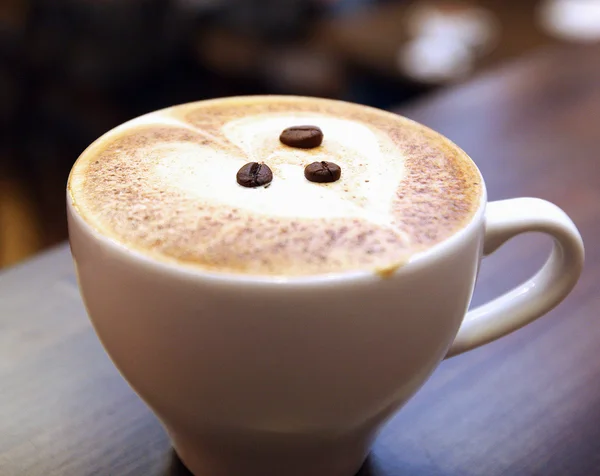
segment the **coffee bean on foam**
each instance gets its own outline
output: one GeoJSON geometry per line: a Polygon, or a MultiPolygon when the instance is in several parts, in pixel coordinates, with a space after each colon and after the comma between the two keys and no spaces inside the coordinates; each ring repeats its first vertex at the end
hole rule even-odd
{"type": "Polygon", "coordinates": [[[306,125],[304,126],[293,126],[285,129],[280,136],[280,141],[284,144],[293,147],[305,149],[309,149],[317,147],[321,145],[323,140],[323,133],[320,128],[315,126],[306,125]]]}
{"type": "Polygon", "coordinates": [[[266,165],[255,162],[251,162],[244,165],[237,173],[236,178],[239,185],[250,188],[267,185],[273,180],[273,175],[271,169],[266,165]]]}
{"type": "Polygon", "coordinates": [[[332,162],[322,161],[314,162],[306,166],[304,173],[307,180],[318,183],[330,183],[339,180],[341,176],[341,168],[336,164],[332,162]]]}
{"type": "Polygon", "coordinates": [[[219,99],[179,106],[143,116],[110,132],[88,147],[74,166],[69,181],[69,193],[76,209],[93,228],[130,248],[156,259],[211,272],[290,277],[356,270],[389,270],[456,233],[471,220],[482,199],[481,176],[463,152],[439,134],[397,115],[359,105],[320,99],[274,96],[219,99]],[[298,149],[285,146],[277,139],[281,131],[296,124],[320,124],[328,139],[315,149],[298,149]],[[268,163],[274,178],[269,188],[241,188],[232,177],[248,162],[268,163]],[[323,161],[337,163],[343,170],[343,179],[318,188],[302,175],[307,164],[323,161]]]}

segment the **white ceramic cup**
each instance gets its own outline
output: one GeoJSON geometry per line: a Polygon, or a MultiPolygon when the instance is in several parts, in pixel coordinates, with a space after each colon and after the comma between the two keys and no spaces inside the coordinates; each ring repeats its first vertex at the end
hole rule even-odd
{"type": "Polygon", "coordinates": [[[442,359],[493,341],[523,326],[549,311],[571,291],[581,273],[584,257],[583,242],[574,224],[560,208],[541,199],[525,198],[486,203],[485,191],[480,207],[471,222],[455,235],[418,256],[386,278],[367,271],[289,279],[209,274],[200,270],[153,260],[94,231],[77,212],[68,193],[68,218],[71,247],[81,290],[91,321],[104,347],[124,377],[164,424],[181,459],[196,476],[352,476],[359,468],[383,423],[423,385],[442,359]],[[554,238],[554,248],[547,262],[534,277],[512,291],[467,313],[481,259],[511,238],[523,232],[543,232],[554,238]]]}

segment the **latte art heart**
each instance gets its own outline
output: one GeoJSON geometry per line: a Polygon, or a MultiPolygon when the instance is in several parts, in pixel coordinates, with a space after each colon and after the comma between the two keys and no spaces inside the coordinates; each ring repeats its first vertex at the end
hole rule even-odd
{"type": "Polygon", "coordinates": [[[154,258],[217,272],[262,275],[295,276],[359,270],[378,270],[400,265],[413,255],[449,237],[467,223],[478,208],[482,192],[479,173],[463,153],[438,134],[398,116],[359,105],[311,98],[268,96],[213,100],[174,107],[138,118],[106,134],[85,151],[74,166],[69,183],[71,197],[80,214],[98,231],[154,258]],[[305,149],[288,147],[280,142],[281,130],[310,123],[322,129],[324,139],[320,147],[305,149]],[[274,176],[268,187],[242,187],[235,176],[246,163],[266,163],[274,176]],[[343,171],[340,179],[331,183],[313,183],[304,177],[305,166],[322,161],[338,164],[343,171]]]}

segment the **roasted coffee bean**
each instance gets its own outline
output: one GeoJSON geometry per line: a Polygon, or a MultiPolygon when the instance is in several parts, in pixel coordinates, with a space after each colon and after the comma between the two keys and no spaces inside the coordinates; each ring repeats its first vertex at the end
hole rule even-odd
{"type": "Polygon", "coordinates": [[[303,126],[295,126],[285,129],[280,136],[280,141],[284,144],[296,148],[309,149],[317,147],[321,145],[323,140],[323,133],[319,127],[308,125],[303,126]]]}
{"type": "Polygon", "coordinates": [[[335,163],[324,161],[312,163],[305,167],[304,175],[308,181],[319,183],[327,183],[334,182],[340,179],[341,175],[341,168],[335,163]]]}
{"type": "Polygon", "coordinates": [[[270,183],[273,179],[273,175],[271,169],[266,165],[255,162],[251,162],[244,165],[237,173],[236,177],[238,184],[249,188],[262,186],[270,183]]]}

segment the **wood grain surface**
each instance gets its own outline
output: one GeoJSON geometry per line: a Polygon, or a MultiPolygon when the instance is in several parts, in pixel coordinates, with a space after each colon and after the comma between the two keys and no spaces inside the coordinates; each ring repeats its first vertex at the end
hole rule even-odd
{"type": "MultiPolygon", "coordinates": [[[[587,264],[582,279],[570,297],[546,317],[501,340],[443,363],[423,389],[394,417],[379,438],[360,476],[499,476],[503,475],[590,476],[600,475],[600,251],[596,243],[600,240],[600,173],[597,168],[600,158],[600,47],[547,50],[402,111],[449,136],[472,156],[487,179],[490,199],[535,195],[553,201],[565,209],[578,225],[587,244],[587,264]]],[[[177,460],[160,425],[114,369],[92,331],[78,293],[67,245],[0,275],[0,476],[181,476],[188,474],[177,460]]],[[[519,237],[485,261],[474,303],[489,299],[529,276],[541,264],[549,249],[548,239],[536,235],[519,237]]]]}

